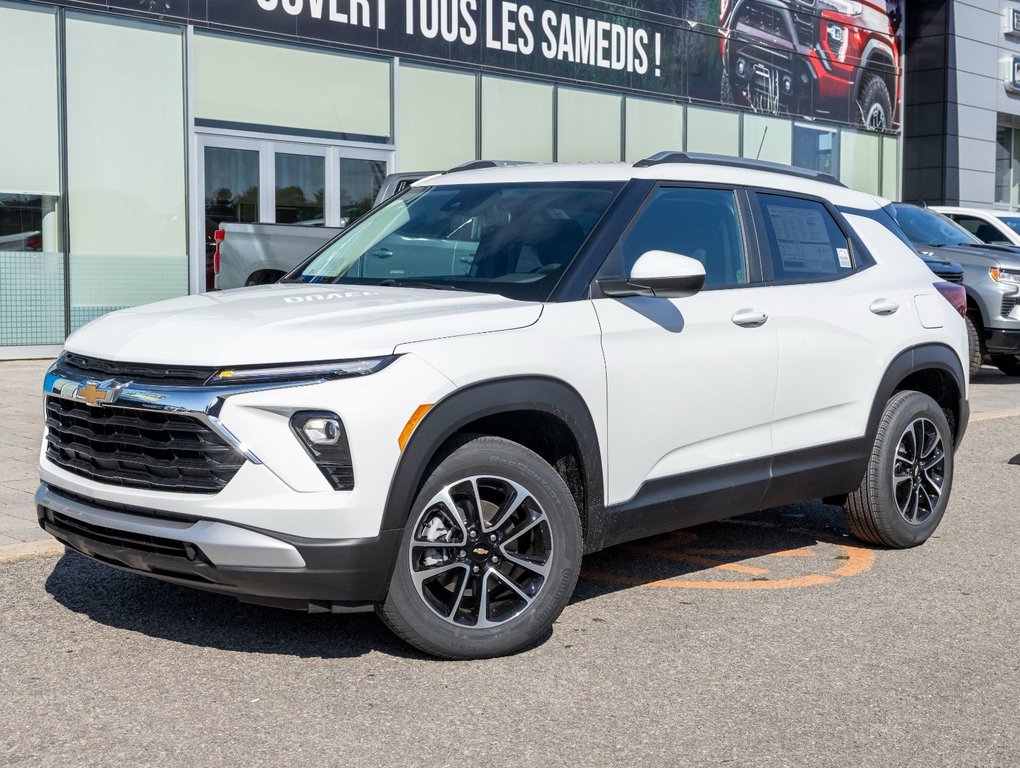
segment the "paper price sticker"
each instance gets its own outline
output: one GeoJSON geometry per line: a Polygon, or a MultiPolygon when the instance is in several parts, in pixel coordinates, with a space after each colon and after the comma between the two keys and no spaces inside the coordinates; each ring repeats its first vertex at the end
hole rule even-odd
{"type": "Polygon", "coordinates": [[[852,266],[849,250],[845,248],[837,248],[837,254],[840,267],[850,269],[852,266]]]}

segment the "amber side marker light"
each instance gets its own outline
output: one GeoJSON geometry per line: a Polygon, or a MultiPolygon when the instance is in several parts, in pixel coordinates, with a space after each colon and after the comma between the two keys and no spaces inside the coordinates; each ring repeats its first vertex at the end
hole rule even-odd
{"type": "Polygon", "coordinates": [[[401,452],[405,449],[406,445],[417,426],[433,406],[433,404],[423,404],[417,408],[408,420],[398,438],[398,444],[401,452]]]}

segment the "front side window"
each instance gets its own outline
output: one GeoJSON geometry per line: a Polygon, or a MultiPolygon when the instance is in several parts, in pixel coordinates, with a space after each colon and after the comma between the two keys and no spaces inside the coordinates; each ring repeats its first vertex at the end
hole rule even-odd
{"type": "Polygon", "coordinates": [[[1020,234],[1020,217],[1014,216],[1000,216],[999,219],[1002,222],[1013,231],[1020,234]]]}
{"type": "Polygon", "coordinates": [[[962,215],[953,215],[948,217],[981,240],[986,243],[1000,243],[1006,241],[1007,237],[993,224],[977,217],[962,215]]]}
{"type": "Polygon", "coordinates": [[[748,282],[743,241],[735,197],[732,190],[684,188],[660,188],[643,210],[621,243],[624,274],[628,274],[639,257],[647,251],[663,250],[694,258],[705,266],[707,287],[740,285],[748,282]]]}
{"type": "Polygon", "coordinates": [[[538,182],[509,184],[454,184],[414,189],[386,204],[348,230],[311,261],[290,275],[290,281],[366,285],[403,285],[492,293],[523,300],[545,301],[622,186],[619,182],[568,183],[538,182]]]}
{"type": "Polygon", "coordinates": [[[759,197],[771,259],[766,265],[766,271],[771,270],[770,280],[800,282],[834,278],[853,271],[853,264],[850,247],[846,237],[827,208],[819,201],[760,193],[759,197]]]}

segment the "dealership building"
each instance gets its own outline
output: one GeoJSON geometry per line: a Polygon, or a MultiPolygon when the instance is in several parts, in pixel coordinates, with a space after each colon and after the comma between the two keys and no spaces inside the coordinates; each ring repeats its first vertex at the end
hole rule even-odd
{"type": "Polygon", "coordinates": [[[995,36],[951,26],[955,3],[912,4],[904,17],[899,3],[843,0],[677,0],[659,3],[474,0],[118,0],[58,3],[0,0],[0,48],[5,52],[3,114],[0,123],[0,358],[51,354],[70,331],[109,311],[207,289],[212,234],[221,221],[338,225],[367,211],[387,172],[446,169],[477,158],[536,162],[634,161],[663,149],[716,153],[788,163],[831,173],[850,186],[896,199],[930,193],[929,200],[1017,203],[1020,100],[1003,80],[1005,57],[1020,53],[1020,37],[1004,27],[1010,10],[995,3],[986,13],[996,19],[995,36]],[[988,104],[970,105],[972,79],[963,75],[972,43],[984,45],[984,59],[995,59],[988,104]],[[937,63],[939,45],[957,50],[954,62],[937,63]],[[927,52],[912,66],[910,47],[915,40],[927,52]],[[969,164],[953,176],[948,163],[969,164]],[[924,113],[912,132],[912,110],[924,113]]]}

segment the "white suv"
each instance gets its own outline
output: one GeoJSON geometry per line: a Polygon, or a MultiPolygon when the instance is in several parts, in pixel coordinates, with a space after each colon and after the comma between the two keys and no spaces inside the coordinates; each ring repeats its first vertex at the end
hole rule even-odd
{"type": "Polygon", "coordinates": [[[953,454],[968,421],[964,289],[937,280],[898,232],[881,199],[849,190],[827,176],[733,159],[665,153],[635,164],[522,166],[456,173],[424,180],[355,224],[278,284],[182,298],[108,315],[75,333],[45,380],[46,433],[37,501],[41,526],[69,547],[112,566],[254,602],[316,612],[373,610],[408,643],[447,658],[491,657],[528,646],[547,630],[572,596],[584,553],[666,531],[818,496],[844,505],[851,532],[872,543],[905,548],[926,541],[945,514],[953,473],[953,454]]]}

